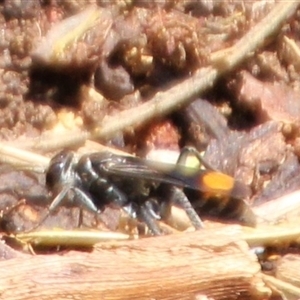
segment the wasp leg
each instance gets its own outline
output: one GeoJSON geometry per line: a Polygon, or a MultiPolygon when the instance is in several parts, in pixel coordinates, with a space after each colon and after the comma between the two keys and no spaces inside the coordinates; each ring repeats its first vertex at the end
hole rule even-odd
{"type": "Polygon", "coordinates": [[[155,198],[151,198],[144,202],[144,206],[146,207],[148,211],[151,215],[153,219],[160,220],[161,218],[161,212],[162,208],[160,207],[162,206],[155,198]]]}
{"type": "Polygon", "coordinates": [[[140,206],[140,207],[138,211],[138,216],[142,221],[146,223],[147,226],[152,233],[152,234],[157,236],[162,235],[162,231],[156,221],[157,217],[159,220],[160,218],[156,213],[154,209],[154,207],[150,199],[140,206]]]}
{"type": "Polygon", "coordinates": [[[55,198],[50,205],[47,210],[48,210],[46,214],[41,218],[37,224],[30,229],[25,231],[26,233],[29,232],[30,232],[36,229],[42,225],[53,211],[61,204],[71,187],[70,186],[66,186],[55,198]]]}
{"type": "Polygon", "coordinates": [[[198,150],[193,147],[183,147],[181,151],[179,156],[177,160],[177,164],[181,165],[185,165],[187,160],[188,156],[192,154],[193,155],[199,160],[200,164],[204,166],[207,169],[213,171],[217,171],[217,169],[210,165],[201,155],[198,150]]]}
{"type": "Polygon", "coordinates": [[[73,187],[70,189],[74,191],[74,196],[73,201],[80,206],[85,209],[93,213],[101,213],[102,210],[97,208],[97,207],[94,203],[92,196],[88,193],[85,192],[79,188],[75,187],[73,187]]]}
{"type": "Polygon", "coordinates": [[[154,235],[160,235],[163,233],[162,232],[155,220],[160,218],[160,217],[157,213],[157,212],[160,208],[155,207],[155,204],[157,204],[157,202],[153,203],[154,199],[150,199],[141,205],[139,205],[133,202],[131,202],[123,206],[123,210],[133,219],[137,219],[142,222],[144,222],[152,233],[154,235]]]}
{"type": "Polygon", "coordinates": [[[131,202],[129,202],[129,203],[123,206],[122,208],[131,218],[136,219],[137,217],[137,211],[138,207],[135,203],[131,202]]]}
{"type": "Polygon", "coordinates": [[[76,187],[71,186],[67,186],[63,188],[63,189],[54,199],[48,208],[47,212],[38,223],[38,224],[31,228],[31,229],[27,231],[30,232],[36,229],[43,224],[46,220],[52,213],[54,211],[60,206],[62,205],[62,204],[68,196],[69,191],[74,193],[72,199],[66,199],[73,204],[77,203],[78,204],[83,208],[90,211],[95,213],[99,213],[101,212],[95,205],[90,195],[84,192],[80,189],[76,187]]]}
{"type": "Polygon", "coordinates": [[[201,219],[194,209],[192,205],[182,190],[176,187],[172,187],[170,191],[171,195],[169,196],[173,203],[180,205],[185,211],[195,229],[200,229],[204,228],[204,225],[201,219]]]}

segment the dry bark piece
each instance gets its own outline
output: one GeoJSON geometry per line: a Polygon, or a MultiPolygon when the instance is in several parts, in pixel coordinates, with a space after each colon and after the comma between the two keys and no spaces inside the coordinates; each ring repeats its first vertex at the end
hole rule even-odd
{"type": "MultiPolygon", "coordinates": [[[[12,259],[18,257],[26,257],[25,255],[20,252],[13,249],[9,246],[4,243],[4,241],[1,241],[0,244],[0,261],[5,260],[12,259]]],[[[2,240],[2,237],[1,238],[2,240]]]]}
{"type": "Polygon", "coordinates": [[[297,157],[293,153],[289,153],[284,161],[278,168],[275,174],[270,181],[254,198],[254,204],[259,205],[269,200],[275,199],[297,190],[300,185],[300,165],[297,157]]]}
{"type": "Polygon", "coordinates": [[[0,204],[0,210],[4,210],[10,207],[15,204],[21,199],[26,199],[30,202],[41,201],[46,201],[48,193],[44,183],[42,177],[32,172],[26,171],[21,171],[9,166],[3,165],[0,168],[0,204]]]}
{"type": "Polygon", "coordinates": [[[276,123],[271,121],[272,122],[267,122],[259,126],[253,128],[250,132],[246,134],[243,148],[241,149],[239,155],[238,167],[235,173],[235,177],[243,179],[248,183],[252,182],[254,176],[256,171],[260,164],[263,164],[267,162],[270,162],[275,165],[279,165],[284,160],[286,153],[287,146],[283,135],[281,131],[281,124],[276,123]]]}
{"type": "Polygon", "coordinates": [[[120,66],[114,66],[116,67],[111,66],[104,60],[99,64],[97,69],[95,72],[94,77],[95,83],[95,87],[98,88],[105,97],[112,100],[119,100],[127,94],[133,93],[134,89],[134,86],[132,82],[129,74],[124,67],[120,66]]]}
{"type": "Polygon", "coordinates": [[[80,90],[80,94],[79,98],[81,99],[81,114],[85,124],[87,127],[91,127],[95,126],[95,124],[99,123],[99,120],[103,119],[105,115],[108,111],[109,102],[99,93],[94,89],[90,87],[83,85],[80,90]]]}
{"type": "Polygon", "coordinates": [[[28,18],[32,18],[37,16],[38,15],[41,8],[40,2],[36,0],[21,2],[20,1],[8,0],[9,1],[5,1],[3,8],[3,14],[4,14],[6,18],[19,18],[21,17],[25,19],[28,18]]]}
{"type": "Polygon", "coordinates": [[[223,299],[265,299],[270,295],[270,291],[262,282],[259,265],[254,255],[250,253],[247,244],[239,238],[239,227],[227,227],[219,230],[207,230],[190,233],[159,237],[101,245],[91,253],[84,253],[72,252],[64,255],[40,256],[29,257],[25,260],[19,258],[2,262],[2,272],[0,280],[1,294],[6,299],[25,299],[30,288],[30,299],[65,299],[69,297],[87,299],[103,298],[108,299],[195,299],[196,295],[201,294],[216,300],[223,299]]]}
{"type": "Polygon", "coordinates": [[[99,61],[99,57],[101,57],[101,50],[107,35],[109,29],[111,28],[113,20],[112,13],[109,9],[101,8],[95,5],[90,5],[78,14],[65,19],[57,24],[55,24],[32,53],[33,60],[54,66],[68,66],[85,67],[99,61]],[[85,41],[90,41],[93,40],[93,45],[85,41]]]}
{"type": "Polygon", "coordinates": [[[272,120],[295,124],[299,126],[300,122],[300,103],[298,100],[300,96],[300,93],[296,91],[284,84],[276,82],[272,83],[259,81],[248,72],[242,71],[238,83],[239,87],[237,93],[237,97],[240,103],[241,104],[246,105],[256,112],[257,120],[260,122],[264,122],[267,120],[272,120]]]}
{"type": "Polygon", "coordinates": [[[152,151],[163,150],[173,150],[179,152],[179,145],[180,135],[177,128],[175,126],[170,120],[166,119],[156,123],[148,127],[139,134],[138,146],[140,155],[138,156],[149,157],[154,157],[150,154],[152,151]]]}
{"type": "Polygon", "coordinates": [[[284,195],[280,197],[264,203],[254,207],[253,208],[254,213],[258,216],[258,221],[261,217],[261,222],[278,222],[283,219],[290,221],[295,220],[298,222],[299,218],[300,206],[299,200],[300,192],[298,189],[297,191],[290,193],[284,195]]]}
{"type": "Polygon", "coordinates": [[[272,289],[275,298],[274,299],[294,300],[298,300],[300,295],[300,289],[297,287],[293,285],[273,277],[264,274],[263,277],[264,282],[272,289]]]}
{"type": "Polygon", "coordinates": [[[285,69],[279,59],[276,53],[268,51],[265,51],[256,56],[256,61],[260,69],[260,74],[274,80],[274,79],[281,80],[287,83],[288,83],[289,80],[288,75],[285,69]]]}
{"type": "Polygon", "coordinates": [[[279,260],[277,267],[276,274],[276,278],[280,279],[296,286],[299,288],[300,286],[300,278],[299,274],[300,264],[300,258],[299,254],[287,254],[279,260]]]}
{"type": "Polygon", "coordinates": [[[215,168],[225,173],[233,176],[246,184],[251,184],[257,166],[262,162],[271,160],[276,162],[278,166],[285,157],[286,145],[284,137],[281,131],[281,125],[275,122],[270,121],[254,128],[249,132],[244,132],[230,131],[230,134],[218,140],[216,139],[212,139],[207,148],[204,158],[215,168]]]}
{"type": "Polygon", "coordinates": [[[193,102],[180,114],[183,118],[185,124],[183,124],[183,130],[186,130],[190,138],[197,147],[197,149],[202,149],[207,146],[210,140],[214,138],[218,140],[226,139],[230,132],[230,131],[227,125],[227,121],[213,105],[207,101],[202,99],[198,99],[193,102]]]}

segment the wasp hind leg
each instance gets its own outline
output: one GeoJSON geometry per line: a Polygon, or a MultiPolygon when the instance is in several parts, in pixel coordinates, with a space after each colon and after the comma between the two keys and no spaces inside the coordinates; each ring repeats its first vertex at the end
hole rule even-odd
{"type": "Polygon", "coordinates": [[[177,204],[185,211],[192,224],[196,230],[205,228],[204,227],[204,225],[201,219],[193,207],[191,203],[185,194],[182,190],[176,187],[172,187],[170,190],[170,198],[172,202],[172,203],[177,204]]]}

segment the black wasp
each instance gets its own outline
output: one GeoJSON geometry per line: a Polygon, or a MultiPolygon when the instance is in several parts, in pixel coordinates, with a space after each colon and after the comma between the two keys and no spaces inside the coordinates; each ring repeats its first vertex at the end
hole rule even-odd
{"type": "MultiPolygon", "coordinates": [[[[100,213],[107,205],[122,208],[132,217],[144,222],[155,235],[161,234],[161,230],[155,221],[161,218],[161,206],[174,203],[182,207],[186,212],[196,230],[203,227],[201,220],[196,211],[205,212],[212,216],[224,215],[225,217],[232,218],[247,225],[255,225],[255,216],[243,199],[248,191],[246,186],[227,175],[217,171],[186,167],[181,163],[191,149],[184,150],[181,154],[177,164],[170,164],[151,161],[135,157],[118,155],[108,152],[100,152],[83,155],[78,161],[75,157],[74,153],[69,151],[63,151],[52,158],[46,176],[46,183],[56,196],[49,207],[49,214],[66,200],[95,213],[100,213]]],[[[193,151],[199,159],[197,152],[193,151]]],[[[39,224],[45,220],[46,216],[39,224]]]]}

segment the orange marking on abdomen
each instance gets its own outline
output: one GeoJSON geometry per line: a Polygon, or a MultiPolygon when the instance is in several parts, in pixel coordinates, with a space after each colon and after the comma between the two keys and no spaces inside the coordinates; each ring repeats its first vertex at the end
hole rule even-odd
{"type": "Polygon", "coordinates": [[[223,173],[217,172],[209,172],[205,174],[204,174],[202,178],[202,183],[205,189],[209,192],[221,192],[230,193],[233,188],[235,180],[230,176],[223,173]]]}

